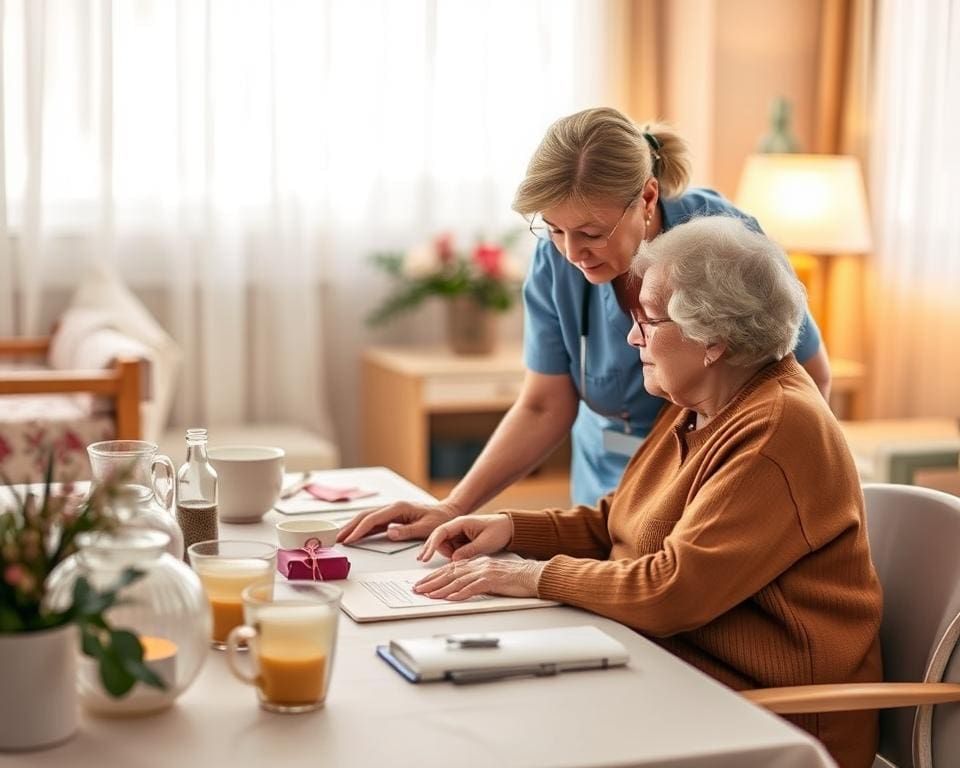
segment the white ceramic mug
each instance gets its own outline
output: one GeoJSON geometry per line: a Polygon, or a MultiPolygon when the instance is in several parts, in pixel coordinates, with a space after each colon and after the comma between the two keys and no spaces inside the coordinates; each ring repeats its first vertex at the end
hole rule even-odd
{"type": "Polygon", "coordinates": [[[279,498],[284,474],[284,451],[280,448],[264,446],[219,446],[209,448],[208,456],[218,475],[218,515],[223,522],[250,523],[259,521],[273,506],[279,498]]]}

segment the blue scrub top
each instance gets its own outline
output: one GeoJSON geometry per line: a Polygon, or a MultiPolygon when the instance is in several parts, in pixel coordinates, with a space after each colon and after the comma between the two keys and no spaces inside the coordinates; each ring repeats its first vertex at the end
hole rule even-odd
{"type": "MultiPolygon", "coordinates": [[[[578,390],[580,386],[580,350],[581,314],[585,285],[593,292],[590,300],[585,375],[586,393],[580,392],[581,401],[572,434],[571,497],[574,504],[592,504],[617,486],[630,456],[604,451],[603,432],[606,428],[625,433],[625,421],[619,414],[626,413],[632,435],[646,436],[665,401],[646,393],[638,351],[625,341],[633,321],[619,307],[612,283],[591,286],[576,267],[570,264],[550,241],[539,241],[524,286],[524,355],[526,367],[541,374],[569,374],[578,390]]],[[[752,230],[761,231],[756,220],[742,213],[712,189],[689,189],[681,197],[659,201],[664,232],[692,217],[706,215],[734,215],[744,220],[752,230]]],[[[820,347],[820,332],[808,312],[801,328],[795,355],[801,363],[814,355],[820,347]]]]}

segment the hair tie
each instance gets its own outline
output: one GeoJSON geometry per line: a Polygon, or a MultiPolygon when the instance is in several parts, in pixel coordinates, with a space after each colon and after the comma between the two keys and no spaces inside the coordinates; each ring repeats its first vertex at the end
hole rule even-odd
{"type": "Polygon", "coordinates": [[[642,134],[649,146],[651,155],[653,159],[653,164],[652,172],[655,177],[659,176],[659,165],[661,162],[660,150],[662,145],[659,139],[654,135],[647,131],[643,131],[642,134]]]}

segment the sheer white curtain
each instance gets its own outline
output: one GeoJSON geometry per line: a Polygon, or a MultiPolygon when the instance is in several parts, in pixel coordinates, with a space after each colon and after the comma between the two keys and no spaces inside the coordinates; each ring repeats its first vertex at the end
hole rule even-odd
{"type": "Polygon", "coordinates": [[[184,351],[185,370],[176,405],[178,421],[232,422],[281,418],[322,425],[325,418],[324,383],[339,380],[330,365],[355,367],[349,351],[366,338],[359,318],[378,287],[365,258],[373,248],[404,246],[441,228],[494,234],[514,221],[508,204],[530,153],[546,125],[561,114],[602,101],[609,72],[603,50],[608,4],[577,0],[406,0],[136,0],[0,0],[3,50],[0,212],[0,333],[39,331],[46,290],[75,282],[93,257],[111,260],[136,290],[160,292],[154,308],[184,351]]]}
{"type": "Polygon", "coordinates": [[[871,185],[877,240],[873,265],[876,330],[874,342],[875,400],[877,416],[960,416],[960,300],[960,210],[957,193],[957,176],[960,171],[960,8],[955,0],[882,0],[879,8],[875,104],[871,150],[871,185]]]}

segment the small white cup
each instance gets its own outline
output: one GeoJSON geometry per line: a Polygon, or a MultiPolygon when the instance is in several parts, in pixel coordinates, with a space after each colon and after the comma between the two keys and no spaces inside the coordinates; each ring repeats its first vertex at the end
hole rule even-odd
{"type": "Polygon", "coordinates": [[[283,480],[285,452],[280,448],[263,446],[225,446],[209,448],[208,456],[218,475],[218,516],[223,522],[244,523],[257,522],[273,507],[279,497],[283,480]]]}
{"type": "Polygon", "coordinates": [[[327,548],[335,546],[339,526],[329,521],[317,520],[283,520],[276,524],[278,542],[281,549],[296,549],[304,547],[309,540],[316,539],[320,547],[327,548]]]}

